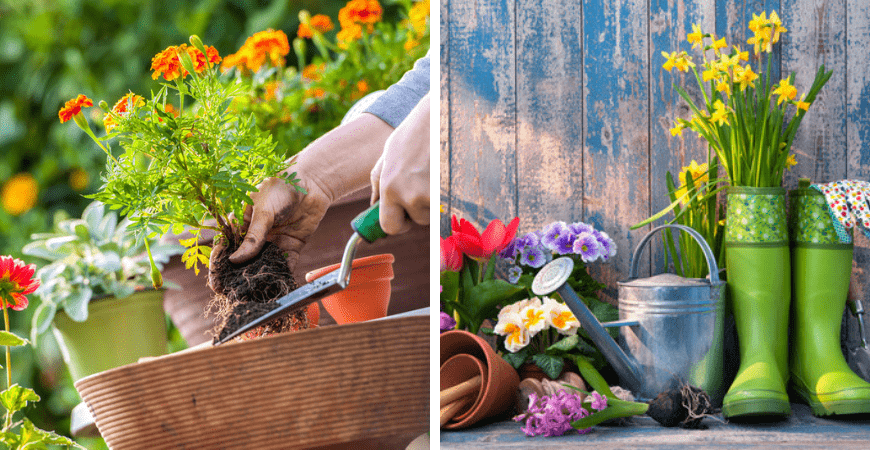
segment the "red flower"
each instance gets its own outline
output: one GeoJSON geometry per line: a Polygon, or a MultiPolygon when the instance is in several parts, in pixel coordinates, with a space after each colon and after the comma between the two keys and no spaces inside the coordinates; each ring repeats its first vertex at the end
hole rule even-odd
{"type": "Polygon", "coordinates": [[[9,256],[0,256],[0,301],[5,301],[8,306],[15,310],[19,311],[24,309],[28,306],[28,302],[25,296],[34,292],[40,284],[38,279],[32,279],[35,272],[35,265],[27,265],[22,261],[9,256]],[[10,298],[15,304],[9,304],[10,298]]]}
{"type": "Polygon", "coordinates": [[[471,257],[481,259],[489,259],[493,253],[499,252],[507,246],[515,236],[519,223],[519,218],[515,217],[506,227],[499,219],[495,219],[489,223],[484,232],[480,234],[471,223],[463,219],[457,220],[455,214],[452,218],[452,235],[456,240],[456,247],[463,253],[471,257]]]}
{"type": "Polygon", "coordinates": [[[463,263],[463,255],[456,246],[456,240],[455,236],[450,236],[447,238],[440,238],[440,269],[442,272],[447,271],[458,272],[462,269],[463,263]]]}
{"type": "Polygon", "coordinates": [[[61,124],[71,119],[76,115],[80,113],[83,107],[89,107],[93,106],[93,101],[81,93],[74,99],[67,101],[64,106],[60,109],[58,114],[61,124]]]}

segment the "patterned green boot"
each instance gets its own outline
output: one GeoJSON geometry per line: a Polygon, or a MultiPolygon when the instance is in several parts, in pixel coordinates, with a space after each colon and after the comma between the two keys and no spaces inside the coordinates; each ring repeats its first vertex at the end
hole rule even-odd
{"type": "Polygon", "coordinates": [[[758,188],[732,187],[728,189],[725,239],[727,276],[730,306],[735,318],[739,346],[740,364],[736,377],[723,400],[722,413],[725,418],[761,416],[772,418],[786,418],[791,412],[786,386],[788,371],[788,355],[787,351],[791,269],[785,211],[785,190],[781,188],[758,188]]]}
{"type": "Polygon", "coordinates": [[[792,311],[792,337],[790,349],[790,388],[806,403],[810,405],[815,415],[870,413],[870,385],[853,372],[848,366],[841,350],[840,337],[841,320],[847,297],[852,268],[853,248],[852,243],[841,243],[834,228],[824,196],[816,190],[809,188],[809,181],[801,180],[800,188],[790,192],[791,203],[792,271],[793,288],[792,311]]]}

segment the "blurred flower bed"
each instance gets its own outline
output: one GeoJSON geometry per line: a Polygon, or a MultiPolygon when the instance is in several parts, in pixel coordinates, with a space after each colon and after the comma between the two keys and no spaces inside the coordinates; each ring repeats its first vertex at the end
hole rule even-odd
{"type": "MultiPolygon", "coordinates": [[[[54,2],[0,2],[0,249],[0,253],[37,263],[19,252],[33,234],[49,230],[55,215],[76,217],[89,202],[83,195],[96,191],[107,157],[79,128],[59,124],[58,111],[65,101],[82,93],[92,98],[120,98],[132,91],[148,95],[156,83],[148,77],[154,55],[194,34],[219,50],[227,83],[243,83],[246,93],[233,104],[240,114],[254,114],[259,127],[270,130],[288,157],[337,124],[355,101],[398,80],[429,47],[429,1],[402,0],[379,3],[375,0],[305,1],[294,0],[281,2],[262,0],[203,0],[195,2],[171,2],[167,0],[73,0],[54,2]]],[[[57,350],[47,345],[37,350],[17,349],[14,378],[34,387],[44,400],[32,418],[36,424],[66,434],[70,408],[79,401],[57,350]]],[[[13,331],[28,334],[31,311],[13,318],[13,331]]],[[[96,108],[90,108],[89,122],[103,124],[103,114],[96,108]]]]}

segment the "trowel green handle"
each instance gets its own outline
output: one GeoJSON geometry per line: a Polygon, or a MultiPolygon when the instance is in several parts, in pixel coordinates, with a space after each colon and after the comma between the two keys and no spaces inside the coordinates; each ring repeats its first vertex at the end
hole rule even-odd
{"type": "Polygon", "coordinates": [[[364,239],[369,243],[373,243],[376,240],[388,236],[381,227],[379,221],[379,200],[357,216],[351,223],[352,228],[364,239]]]}

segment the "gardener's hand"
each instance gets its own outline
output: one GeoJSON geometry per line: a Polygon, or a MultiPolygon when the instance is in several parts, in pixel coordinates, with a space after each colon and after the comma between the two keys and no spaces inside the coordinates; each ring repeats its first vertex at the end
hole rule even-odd
{"type": "Polygon", "coordinates": [[[301,251],[310,236],[317,228],[330,204],[329,198],[311,177],[304,177],[300,174],[301,179],[300,183],[308,194],[302,194],[279,178],[269,178],[258,187],[259,191],[251,194],[254,206],[248,206],[244,214],[244,224],[245,238],[239,249],[229,257],[230,261],[237,264],[253,258],[259,253],[266,241],[272,241],[287,254],[288,266],[292,269],[296,267],[301,251]]]}
{"type": "Polygon", "coordinates": [[[371,172],[372,203],[380,199],[380,224],[385,233],[392,235],[402,233],[410,229],[412,221],[421,225],[429,225],[429,214],[430,196],[429,192],[430,156],[429,134],[430,128],[430,101],[427,93],[408,116],[391,134],[385,144],[383,153],[371,172]]]}

